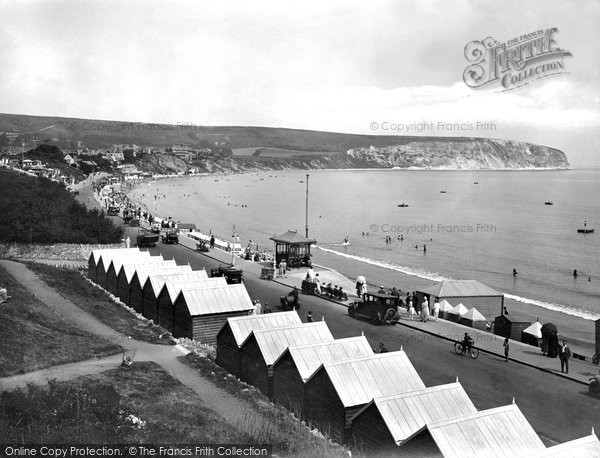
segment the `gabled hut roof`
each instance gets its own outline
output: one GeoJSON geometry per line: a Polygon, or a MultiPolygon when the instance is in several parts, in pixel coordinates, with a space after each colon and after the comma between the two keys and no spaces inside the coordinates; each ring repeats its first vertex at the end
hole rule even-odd
{"type": "Polygon", "coordinates": [[[421,292],[442,298],[447,297],[462,297],[485,296],[503,296],[503,294],[475,280],[445,280],[443,281],[421,290],[421,292]]]}
{"type": "Polygon", "coordinates": [[[281,327],[270,329],[256,330],[252,331],[266,364],[271,366],[289,346],[294,346],[319,342],[332,342],[334,339],[327,325],[324,321],[281,327]]]}
{"type": "Polygon", "coordinates": [[[286,312],[271,313],[260,315],[253,315],[228,318],[227,322],[235,339],[236,343],[240,348],[254,330],[258,330],[302,324],[302,322],[296,311],[286,312]]]}
{"type": "Polygon", "coordinates": [[[176,267],[176,264],[174,260],[170,260],[166,261],[162,257],[152,257],[156,259],[150,259],[144,262],[136,259],[131,262],[124,260],[120,271],[116,269],[117,265],[114,260],[113,262],[115,266],[115,271],[119,273],[122,271],[125,275],[127,282],[130,283],[134,275],[139,271],[141,273],[151,271],[158,272],[162,268],[176,267]]]}
{"type": "Polygon", "coordinates": [[[443,299],[440,303],[440,312],[450,312],[453,308],[453,306],[445,299],[443,299]]]}
{"type": "Polygon", "coordinates": [[[306,243],[312,244],[317,242],[313,239],[309,239],[299,234],[295,231],[288,230],[288,231],[282,234],[271,237],[270,240],[281,243],[295,244],[306,243]]]}
{"type": "Polygon", "coordinates": [[[507,406],[481,411],[476,413],[439,422],[430,424],[427,427],[433,439],[444,457],[455,457],[459,458],[488,456],[512,458],[519,456],[529,456],[535,452],[546,450],[544,445],[515,403],[507,406]]]}
{"type": "Polygon", "coordinates": [[[486,318],[474,307],[470,309],[466,312],[466,313],[461,316],[472,321],[486,321],[486,318]]]}
{"type": "Polygon", "coordinates": [[[175,268],[166,269],[159,274],[150,274],[146,282],[150,281],[152,287],[156,297],[160,292],[167,281],[186,281],[188,275],[192,277],[192,280],[199,279],[207,279],[208,276],[205,270],[192,271],[188,271],[189,266],[178,266],[175,268]]]}
{"type": "MultiPolygon", "coordinates": [[[[187,265],[182,266],[172,265],[174,261],[168,260],[163,264],[156,266],[157,263],[153,265],[149,265],[145,264],[136,269],[136,274],[137,274],[140,285],[144,285],[148,278],[150,274],[155,274],[167,272],[191,272],[191,266],[187,265]]],[[[133,276],[130,277],[133,279],[133,276]]]]}
{"type": "Polygon", "coordinates": [[[460,316],[462,316],[468,312],[468,309],[461,303],[460,303],[456,306],[450,311],[448,313],[452,314],[456,314],[460,316]]]}
{"type": "MultiPolygon", "coordinates": [[[[369,403],[373,398],[426,388],[424,384],[404,351],[394,351],[336,363],[324,363],[322,369],[326,371],[341,401],[345,407],[349,407],[369,403]]],[[[314,377],[318,371],[313,374],[314,377]]]]}
{"type": "Polygon", "coordinates": [[[376,398],[354,415],[352,421],[359,416],[365,410],[374,404],[378,410],[396,444],[400,445],[420,431],[428,424],[475,413],[478,411],[459,382],[448,384],[388,396],[376,398]]]}
{"type": "Polygon", "coordinates": [[[164,285],[173,304],[183,289],[188,290],[212,287],[222,287],[227,286],[227,280],[223,277],[215,277],[213,278],[200,278],[188,280],[174,281],[166,281],[164,285]]]}
{"type": "Polygon", "coordinates": [[[100,259],[103,254],[107,254],[111,252],[120,252],[123,254],[132,253],[140,253],[140,251],[137,247],[135,248],[119,248],[101,249],[93,250],[91,256],[97,265],[100,259]]]}
{"type": "Polygon", "coordinates": [[[194,316],[254,310],[254,306],[243,284],[232,284],[229,285],[189,290],[183,289],[179,295],[185,300],[190,316],[194,316]]]}
{"type": "Polygon", "coordinates": [[[288,352],[289,352],[298,370],[300,376],[305,382],[324,362],[339,362],[366,356],[373,355],[373,351],[365,336],[363,336],[349,338],[337,339],[331,342],[327,342],[296,346],[290,346],[278,359],[288,352]]]}
{"type": "Polygon", "coordinates": [[[536,321],[524,330],[521,332],[526,333],[532,335],[538,338],[542,338],[541,327],[543,326],[537,321],[536,321]]]}
{"type": "Polygon", "coordinates": [[[528,458],[561,458],[566,457],[589,458],[596,458],[600,456],[600,441],[595,433],[585,437],[549,447],[536,453],[530,454],[528,458]]]}
{"type": "Polygon", "coordinates": [[[128,250],[124,249],[113,252],[102,253],[101,256],[105,272],[108,272],[110,266],[115,259],[138,258],[145,258],[150,257],[150,253],[147,251],[139,251],[137,248],[128,250]]]}

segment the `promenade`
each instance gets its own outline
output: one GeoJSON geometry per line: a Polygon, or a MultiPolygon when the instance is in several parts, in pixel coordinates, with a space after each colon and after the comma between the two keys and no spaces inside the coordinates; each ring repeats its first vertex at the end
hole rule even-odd
{"type": "MultiPolygon", "coordinates": [[[[406,311],[401,309],[401,318],[397,325],[406,327],[426,334],[435,338],[452,342],[461,340],[464,333],[468,332],[475,342],[474,346],[480,350],[481,354],[486,354],[504,360],[503,337],[445,320],[441,319],[437,321],[431,319],[425,323],[416,319],[411,321],[406,311]]],[[[559,359],[545,357],[539,348],[510,339],[510,347],[509,360],[506,364],[521,364],[576,382],[587,385],[590,378],[599,373],[599,367],[588,361],[582,361],[572,357],[569,362],[569,374],[561,373],[559,359]]],[[[322,266],[315,265],[314,270],[325,283],[331,283],[342,287],[349,297],[348,301],[343,303],[326,297],[321,297],[322,300],[338,304],[341,307],[347,307],[356,297],[353,282],[335,270],[322,266]]],[[[301,284],[306,274],[307,268],[290,270],[285,278],[278,276],[272,281],[287,287],[301,289],[301,284]]],[[[243,270],[245,275],[249,274],[260,278],[262,264],[235,257],[235,265],[243,270]]],[[[215,249],[203,254],[223,263],[230,264],[232,259],[231,253],[215,249]]],[[[180,239],[180,244],[194,250],[196,246],[195,241],[182,235],[180,239]]]]}

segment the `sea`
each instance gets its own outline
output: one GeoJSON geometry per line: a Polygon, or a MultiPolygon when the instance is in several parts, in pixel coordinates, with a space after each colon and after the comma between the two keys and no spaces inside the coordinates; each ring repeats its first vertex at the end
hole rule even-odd
{"type": "Polygon", "coordinates": [[[561,331],[589,353],[594,351],[594,321],[600,318],[600,169],[497,171],[474,171],[370,169],[351,170],[276,171],[230,175],[193,176],[147,182],[133,189],[129,196],[154,214],[196,224],[200,229],[231,241],[234,230],[243,246],[250,240],[263,249],[274,249],[269,237],[290,230],[295,230],[316,240],[317,244],[313,249],[313,261],[333,268],[353,279],[358,275],[366,276],[369,284],[401,287],[404,291],[424,287],[445,279],[473,279],[504,293],[509,311],[518,311],[542,322],[554,321],[561,331]],[[588,234],[577,233],[583,226],[596,232],[588,234]]]}

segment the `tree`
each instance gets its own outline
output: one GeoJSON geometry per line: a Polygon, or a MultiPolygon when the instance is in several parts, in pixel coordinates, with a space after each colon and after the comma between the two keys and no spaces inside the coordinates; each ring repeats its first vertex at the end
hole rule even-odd
{"type": "Polygon", "coordinates": [[[5,133],[2,133],[0,136],[0,148],[6,146],[8,146],[10,142],[8,138],[5,133]]]}

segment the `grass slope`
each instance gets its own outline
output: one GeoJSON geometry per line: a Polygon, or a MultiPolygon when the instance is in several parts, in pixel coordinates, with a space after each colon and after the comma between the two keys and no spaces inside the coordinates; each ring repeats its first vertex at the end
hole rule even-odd
{"type": "Polygon", "coordinates": [[[0,266],[0,284],[7,289],[12,298],[7,302],[0,305],[0,372],[1,377],[42,369],[56,365],[115,354],[122,350],[120,346],[79,330],[56,315],[46,306],[29,293],[26,289],[0,266]]]}

